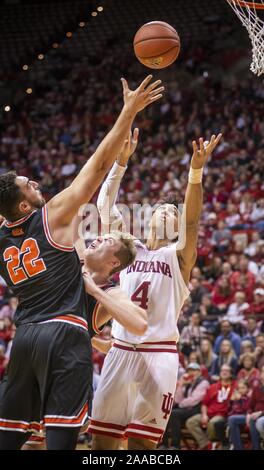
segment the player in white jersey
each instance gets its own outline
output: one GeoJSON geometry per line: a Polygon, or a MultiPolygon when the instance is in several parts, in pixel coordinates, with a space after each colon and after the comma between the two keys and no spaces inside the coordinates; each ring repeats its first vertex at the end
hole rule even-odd
{"type": "MultiPolygon", "coordinates": [[[[220,133],[217,137],[213,136],[205,146],[203,139],[199,139],[199,147],[193,141],[193,153],[185,200],[186,241],[184,246],[180,246],[181,240],[175,243],[170,240],[168,227],[177,230],[180,217],[176,205],[168,201],[162,202],[155,211],[151,220],[149,236],[146,245],[137,242],[137,255],[134,263],[120,274],[120,288],[127,292],[133,301],[148,311],[148,328],[145,334],[139,337],[128,332],[118,323],[114,322],[112,333],[115,339],[114,343],[105,360],[100,381],[94,398],[91,423],[88,430],[94,435],[92,448],[96,450],[117,449],[122,438],[128,437],[128,449],[154,449],[164,433],[171,411],[176,387],[178,365],[177,342],[179,338],[177,320],[184,302],[189,294],[188,285],[190,274],[196,259],[196,250],[199,220],[202,206],[202,173],[204,165],[221,138],[220,133]],[[159,235],[163,227],[165,235],[162,239],[159,235]]],[[[110,223],[116,220],[120,222],[121,216],[115,204],[116,197],[129,155],[136,145],[138,130],[134,132],[131,146],[129,139],[101,189],[98,200],[98,207],[103,223],[110,223]]]]}

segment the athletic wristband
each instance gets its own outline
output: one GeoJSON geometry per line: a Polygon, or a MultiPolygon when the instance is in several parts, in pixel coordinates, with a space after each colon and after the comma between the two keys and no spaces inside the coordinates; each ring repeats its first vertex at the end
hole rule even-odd
{"type": "Polygon", "coordinates": [[[122,166],[120,165],[115,161],[111,170],[109,174],[110,178],[111,176],[118,177],[122,178],[127,168],[127,166],[122,166]]]}
{"type": "Polygon", "coordinates": [[[194,184],[198,184],[202,182],[203,170],[203,168],[199,169],[194,169],[191,167],[189,171],[188,180],[189,183],[194,184]]]}

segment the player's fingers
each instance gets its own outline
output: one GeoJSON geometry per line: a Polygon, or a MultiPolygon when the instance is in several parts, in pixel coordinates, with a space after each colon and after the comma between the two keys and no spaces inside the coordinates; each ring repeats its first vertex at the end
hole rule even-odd
{"type": "Polygon", "coordinates": [[[222,136],[222,135],[220,132],[216,138],[214,135],[214,142],[213,140],[211,151],[213,151],[218,144],[222,136]]]}
{"type": "Polygon", "coordinates": [[[208,141],[204,142],[204,147],[208,155],[208,151],[210,153],[212,151],[215,139],[215,135],[212,135],[209,142],[208,141]]]}
{"type": "Polygon", "coordinates": [[[216,138],[214,144],[216,146],[218,144],[222,137],[222,133],[219,133],[216,138]]]}
{"type": "Polygon", "coordinates": [[[139,86],[138,89],[140,91],[144,90],[153,77],[153,75],[148,75],[142,82],[139,86]]]}
{"type": "Polygon", "coordinates": [[[128,91],[128,84],[126,80],[126,78],[125,80],[122,76],[121,80],[124,94],[128,91]]]}
{"type": "Polygon", "coordinates": [[[197,146],[197,144],[195,140],[192,142],[193,150],[194,154],[196,154],[198,149],[197,146]]]}
{"type": "Polygon", "coordinates": [[[148,104],[152,103],[152,102],[156,101],[161,98],[162,98],[163,95],[161,94],[157,94],[159,95],[156,95],[152,97],[148,98],[147,103],[148,104]]]}
{"type": "Polygon", "coordinates": [[[132,144],[135,145],[137,144],[139,135],[139,129],[137,128],[136,127],[133,131],[132,140],[132,144]]]}
{"type": "Polygon", "coordinates": [[[157,94],[162,93],[160,92],[164,91],[165,88],[163,87],[164,86],[160,87],[156,89],[155,89],[148,93],[149,96],[155,96],[157,94]]]}
{"type": "Polygon", "coordinates": [[[204,157],[204,143],[203,138],[199,138],[200,153],[202,157],[203,155],[204,157]]]}
{"type": "Polygon", "coordinates": [[[146,92],[150,92],[151,91],[163,82],[161,80],[157,80],[151,84],[146,88],[146,92]]]}

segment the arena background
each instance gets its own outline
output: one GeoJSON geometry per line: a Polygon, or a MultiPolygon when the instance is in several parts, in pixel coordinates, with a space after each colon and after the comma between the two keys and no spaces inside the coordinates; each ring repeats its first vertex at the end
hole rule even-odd
{"type": "MultiPolygon", "coordinates": [[[[264,81],[250,72],[251,46],[247,33],[225,0],[159,0],[51,1],[4,1],[0,7],[0,173],[13,169],[40,183],[47,199],[69,184],[113,124],[122,105],[120,77],[125,76],[132,88],[149,72],[135,58],[132,45],[134,35],[140,25],[153,20],[167,21],[176,28],[181,38],[182,47],[179,59],[170,68],[155,72],[155,78],[162,78],[167,90],[163,100],[140,114],[135,123],[140,129],[140,141],[122,183],[119,201],[131,205],[135,203],[154,203],[164,195],[174,190],[182,200],[186,186],[193,139],[222,131],[223,139],[208,164],[203,181],[204,203],[199,232],[198,259],[190,280],[191,297],[184,306],[179,324],[181,335],[181,376],[190,361],[199,363],[205,376],[212,382],[217,380],[221,363],[231,363],[234,378],[247,378],[251,389],[258,384],[260,370],[264,363],[264,197],[263,174],[264,142],[264,81]],[[233,331],[228,351],[219,353],[216,342],[225,318],[233,331]],[[215,352],[203,354],[204,338],[209,339],[215,352]]],[[[1,281],[0,288],[0,372],[2,376],[7,365],[15,329],[12,320],[17,301],[1,281]]],[[[104,357],[94,350],[95,384],[99,377],[104,357]]],[[[182,429],[182,448],[191,448],[195,445],[187,430],[182,429]]],[[[247,428],[242,428],[245,447],[250,450],[251,444],[247,428]]],[[[89,435],[83,435],[84,446],[89,445],[89,435]]],[[[110,327],[104,330],[104,337],[110,336],[110,327]]]]}

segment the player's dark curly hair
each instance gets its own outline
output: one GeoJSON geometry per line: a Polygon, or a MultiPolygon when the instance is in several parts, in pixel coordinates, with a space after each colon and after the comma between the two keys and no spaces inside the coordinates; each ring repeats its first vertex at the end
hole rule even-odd
{"type": "Polygon", "coordinates": [[[166,196],[159,200],[157,202],[158,205],[169,204],[174,205],[178,210],[178,205],[181,204],[182,204],[182,200],[177,199],[177,194],[172,192],[166,196]]]}
{"type": "Polygon", "coordinates": [[[17,173],[13,171],[11,171],[0,175],[0,214],[4,217],[10,221],[16,220],[17,210],[17,206],[19,202],[23,200],[23,194],[16,182],[17,173]]]}

